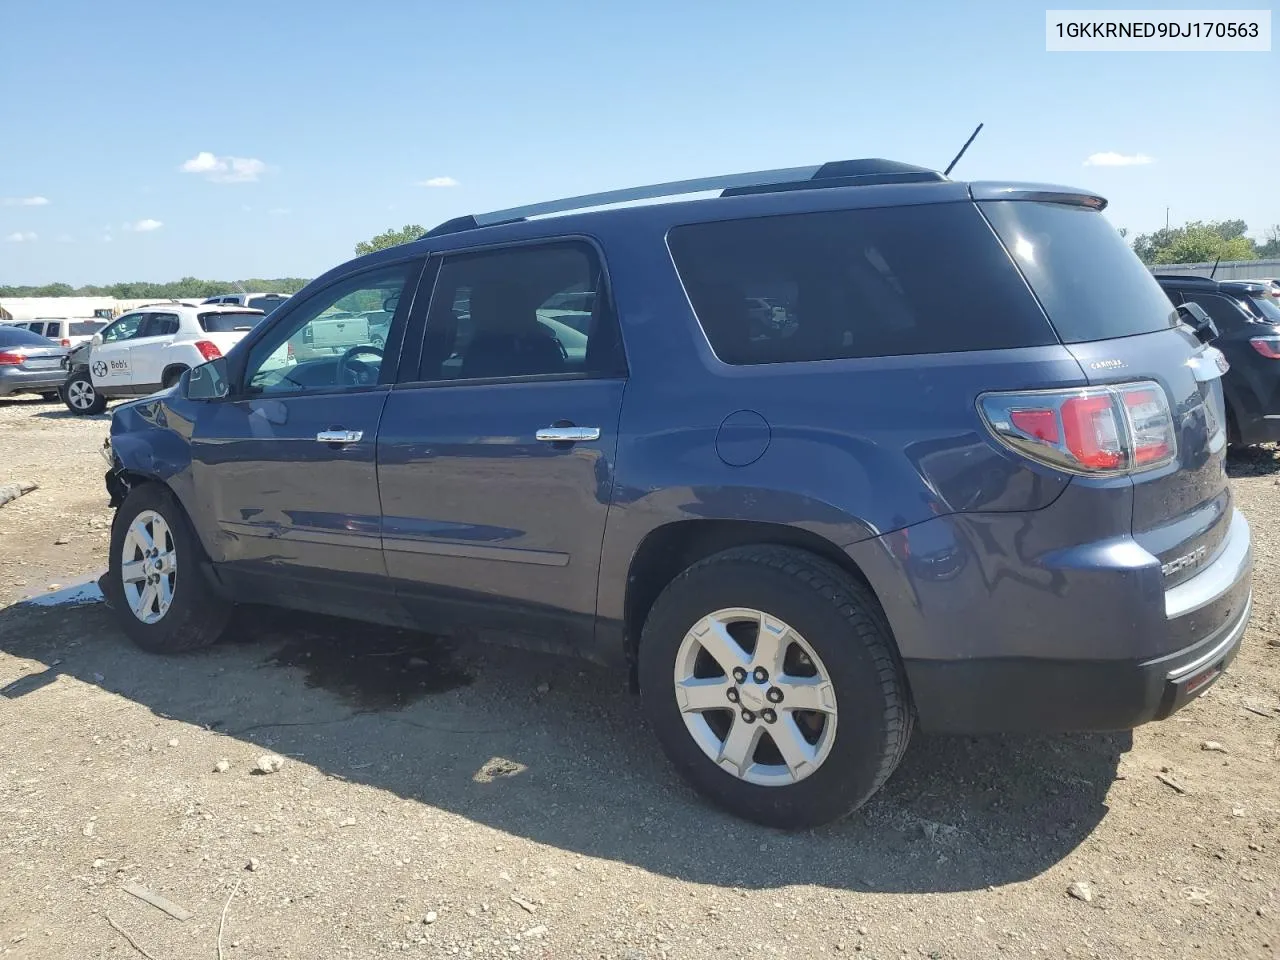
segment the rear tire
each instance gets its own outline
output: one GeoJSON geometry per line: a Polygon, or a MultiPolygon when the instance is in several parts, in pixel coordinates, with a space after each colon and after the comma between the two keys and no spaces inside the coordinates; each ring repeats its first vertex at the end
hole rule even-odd
{"type": "Polygon", "coordinates": [[[95,415],[105,411],[108,399],[96,390],[87,371],[72,373],[66,380],[60,393],[60,397],[71,412],[77,416],[95,415]]]}
{"type": "Polygon", "coordinates": [[[906,682],[886,621],[872,594],[835,565],[798,549],[761,545],[731,549],[698,562],[674,579],[655,602],[643,630],[637,662],[644,710],[668,756],[684,778],[703,795],[738,816],[773,827],[791,829],[814,827],[844,817],[863,804],[886,782],[904,754],[914,722],[906,682]],[[746,634],[724,631],[734,638],[730,659],[743,651],[748,657],[744,682],[732,682],[705,642],[695,661],[688,656],[690,637],[716,638],[715,625],[753,613],[764,613],[758,628],[745,619],[746,634]],[[777,669],[765,684],[768,703],[762,703],[757,654],[762,639],[789,659],[798,652],[800,665],[777,669]],[[682,709],[679,697],[689,697],[692,688],[678,683],[682,675],[714,686],[706,707],[682,709]],[[805,696],[805,680],[825,690],[819,711],[789,706],[785,697],[805,696]],[[738,735],[756,737],[742,764],[731,763],[730,739],[738,735]],[[803,733],[809,748],[794,739],[797,729],[803,733]],[[746,722],[749,726],[736,731],[726,726],[746,722]],[[688,720],[691,713],[706,723],[688,720]],[[778,689],[766,689],[776,679],[778,689]]]}
{"type": "Polygon", "coordinates": [[[221,638],[233,606],[213,592],[200,569],[205,556],[185,512],[168,489],[159,483],[147,483],[132,489],[116,512],[112,528],[108,575],[105,583],[108,600],[126,634],[142,649],[157,653],[181,653],[207,647],[221,638]]]}

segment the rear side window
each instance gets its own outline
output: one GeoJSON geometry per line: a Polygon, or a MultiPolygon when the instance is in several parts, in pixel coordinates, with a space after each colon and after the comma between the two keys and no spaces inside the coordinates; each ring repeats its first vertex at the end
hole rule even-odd
{"type": "Polygon", "coordinates": [[[263,319],[263,314],[243,312],[245,313],[223,311],[198,314],[198,321],[203,331],[211,333],[220,333],[243,332],[251,330],[263,319]]]}
{"type": "Polygon", "coordinates": [[[1056,203],[1005,200],[981,203],[983,210],[1040,301],[1063,343],[1086,342],[1148,333],[1176,326],[1180,323],[1168,297],[1118,232],[1096,210],[1056,203]]]}
{"type": "Polygon", "coordinates": [[[813,213],[685,225],[671,229],[668,240],[672,256],[696,314],[719,360],[737,365],[1026,347],[1056,343],[1053,333],[993,233],[972,204],[961,203],[813,213]]]}

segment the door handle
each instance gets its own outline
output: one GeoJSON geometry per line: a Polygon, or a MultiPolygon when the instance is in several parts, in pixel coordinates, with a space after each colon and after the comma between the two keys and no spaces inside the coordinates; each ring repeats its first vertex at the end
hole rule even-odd
{"type": "Polygon", "coordinates": [[[573,442],[594,441],[600,439],[601,431],[599,427],[552,426],[538,429],[535,436],[538,441],[551,442],[573,442]]]}
{"type": "Polygon", "coordinates": [[[337,429],[318,432],[315,439],[319,442],[345,444],[356,443],[360,441],[363,435],[362,431],[337,429]]]}

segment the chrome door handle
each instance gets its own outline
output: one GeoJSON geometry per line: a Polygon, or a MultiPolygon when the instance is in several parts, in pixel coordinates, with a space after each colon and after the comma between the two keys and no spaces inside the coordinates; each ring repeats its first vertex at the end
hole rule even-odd
{"type": "Polygon", "coordinates": [[[535,434],[537,440],[547,442],[573,442],[594,441],[600,439],[601,431],[599,427],[581,427],[573,426],[563,427],[553,426],[540,429],[535,434]]]}
{"type": "Polygon", "coordinates": [[[315,441],[329,443],[343,443],[347,444],[360,442],[363,435],[362,431],[350,430],[328,430],[317,433],[315,441]]]}

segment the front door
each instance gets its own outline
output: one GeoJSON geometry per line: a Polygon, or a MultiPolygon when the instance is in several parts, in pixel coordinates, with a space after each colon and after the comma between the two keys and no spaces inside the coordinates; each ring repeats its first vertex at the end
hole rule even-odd
{"type": "Polygon", "coordinates": [[[132,395],[134,391],[131,373],[130,353],[131,343],[142,336],[150,314],[145,312],[125,314],[102,332],[102,342],[92,347],[89,360],[90,377],[96,390],[104,395],[116,397],[132,395]]]}
{"type": "Polygon", "coordinates": [[[426,629],[478,633],[487,638],[591,650],[599,559],[612,489],[619,414],[626,380],[617,328],[602,285],[602,268],[595,250],[584,242],[564,242],[445,257],[440,268],[422,341],[420,364],[393,389],[383,416],[378,448],[385,560],[403,607],[426,629]],[[566,291],[600,290],[584,333],[558,319],[551,303],[566,291]]]}
{"type": "Polygon", "coordinates": [[[397,325],[403,326],[422,264],[415,259],[355,274],[281,308],[254,339],[238,386],[231,397],[208,404],[198,418],[192,444],[195,491],[208,504],[219,534],[215,560],[223,577],[233,582],[237,595],[365,619],[382,608],[375,595],[388,589],[380,545],[381,525],[375,457],[377,431],[389,388],[383,367],[394,368],[396,357],[384,358],[380,345],[354,343],[342,354],[297,363],[289,352],[289,339],[336,312],[378,310],[391,301],[397,325]]]}
{"type": "Polygon", "coordinates": [[[136,393],[146,395],[161,389],[163,366],[168,353],[167,348],[173,343],[180,326],[179,315],[172,313],[154,312],[150,316],[138,337],[129,341],[130,378],[136,393]]]}

